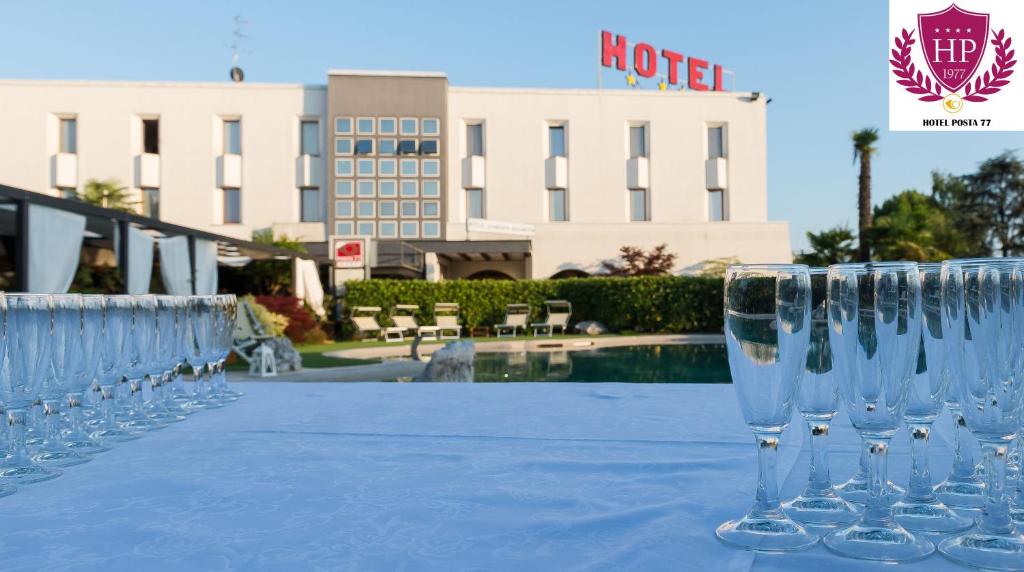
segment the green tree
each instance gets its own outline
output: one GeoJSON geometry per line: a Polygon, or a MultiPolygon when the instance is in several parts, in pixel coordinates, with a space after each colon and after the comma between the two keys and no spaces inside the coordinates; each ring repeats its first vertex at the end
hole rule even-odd
{"type": "Polygon", "coordinates": [[[831,229],[827,229],[817,233],[808,231],[806,235],[810,244],[810,251],[803,251],[795,256],[795,262],[815,267],[823,267],[834,264],[852,261],[857,255],[857,251],[854,245],[855,237],[851,230],[844,226],[838,226],[831,229]]]}
{"type": "Polygon", "coordinates": [[[85,203],[111,209],[130,212],[136,212],[137,202],[131,200],[130,192],[119,180],[113,178],[104,180],[90,179],[86,182],[82,191],[77,193],[77,197],[85,203]]]}
{"type": "MultiPolygon", "coordinates": [[[[292,272],[292,259],[284,260],[266,259],[268,260],[256,260],[245,266],[243,270],[247,279],[251,281],[252,292],[265,295],[284,295],[291,288],[292,272]]],[[[283,235],[279,235],[275,237],[271,229],[254,231],[252,239],[257,243],[286,249],[301,253],[306,253],[306,249],[300,240],[283,235]]]]}
{"type": "Polygon", "coordinates": [[[853,144],[853,158],[854,162],[860,161],[860,170],[858,178],[858,227],[859,243],[858,256],[861,261],[870,261],[871,251],[869,230],[872,225],[871,198],[871,159],[877,152],[875,145],[879,137],[877,128],[866,128],[852,133],[851,137],[853,144]]]}
{"type": "Polygon", "coordinates": [[[962,241],[945,209],[932,197],[913,190],[906,190],[888,199],[874,210],[874,220],[870,239],[876,260],[888,260],[938,261],[953,257],[961,256],[962,241]]]}
{"type": "Polygon", "coordinates": [[[602,269],[608,276],[651,276],[664,275],[670,273],[678,255],[667,252],[667,244],[663,243],[649,251],[645,251],[641,248],[632,246],[624,246],[620,248],[620,261],[602,261],[602,269]]]}
{"type": "Polygon", "coordinates": [[[982,163],[976,173],[966,177],[968,187],[978,214],[988,230],[987,242],[991,249],[999,251],[1004,257],[1024,253],[1024,168],[1024,164],[1012,151],[1007,151],[982,163]]]}
{"type": "Polygon", "coordinates": [[[945,211],[950,223],[948,236],[938,238],[945,243],[943,249],[958,257],[981,257],[990,256],[992,250],[988,243],[989,226],[987,220],[986,210],[972,191],[967,177],[940,173],[932,171],[932,196],[945,211]]]}

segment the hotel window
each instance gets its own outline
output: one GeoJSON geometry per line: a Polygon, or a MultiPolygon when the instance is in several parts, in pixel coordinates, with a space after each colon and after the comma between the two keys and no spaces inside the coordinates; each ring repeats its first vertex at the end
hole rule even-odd
{"type": "Polygon", "coordinates": [[[354,163],[352,159],[335,159],[335,176],[352,176],[353,174],[354,163]]]}
{"type": "Polygon", "coordinates": [[[379,238],[397,238],[398,224],[393,221],[382,221],[378,223],[379,231],[379,238]]]}
{"type": "Polygon", "coordinates": [[[549,139],[549,157],[566,157],[565,125],[549,125],[548,131],[549,139]]]}
{"type": "Polygon", "coordinates": [[[159,189],[153,188],[142,189],[143,201],[143,215],[155,219],[159,219],[159,189]]]}
{"type": "Polygon", "coordinates": [[[708,158],[712,159],[717,158],[722,158],[726,157],[724,126],[709,126],[707,130],[708,140],[708,158]]]}
{"type": "Polygon", "coordinates": [[[631,125],[629,128],[629,142],[630,158],[647,157],[648,153],[646,137],[646,125],[631,125]]]}
{"type": "Polygon", "coordinates": [[[300,188],[300,222],[322,222],[321,207],[320,189],[315,187],[300,188]]]}
{"type": "Polygon", "coordinates": [[[335,202],[335,216],[339,218],[350,218],[354,216],[354,203],[350,200],[340,200],[335,202]]]}
{"type": "Polygon", "coordinates": [[[414,136],[418,134],[417,119],[413,118],[402,118],[400,121],[400,135],[410,136],[408,135],[414,136]]]}
{"type": "Polygon", "coordinates": [[[353,121],[351,117],[337,117],[335,120],[335,134],[349,135],[353,133],[353,121]]]}
{"type": "Polygon", "coordinates": [[[319,145],[320,140],[319,133],[319,123],[315,120],[302,120],[300,123],[300,155],[306,155],[317,156],[320,154],[319,145]]]}
{"type": "Polygon", "coordinates": [[[353,222],[337,222],[335,226],[335,234],[343,236],[349,236],[353,235],[353,222]]]}
{"type": "MultiPolygon", "coordinates": [[[[400,192],[402,197],[416,197],[418,194],[418,181],[401,180],[400,192]]],[[[426,185],[427,181],[424,181],[424,190],[426,190],[426,185]]]]}
{"type": "Polygon", "coordinates": [[[418,218],[418,209],[419,203],[416,201],[401,201],[401,218],[418,218]]]}
{"type": "Polygon", "coordinates": [[[440,238],[440,223],[435,221],[426,221],[422,223],[422,238],[440,238]]]}
{"type": "Polygon", "coordinates": [[[357,174],[360,176],[374,176],[376,168],[375,167],[375,160],[371,159],[357,159],[357,174]]]}
{"type": "Polygon", "coordinates": [[[359,180],[357,183],[357,195],[360,197],[371,197],[375,196],[375,180],[359,180]]]}
{"type": "Polygon", "coordinates": [[[484,156],[483,141],[483,125],[480,123],[466,124],[466,156],[484,156]]]}
{"type": "Polygon", "coordinates": [[[159,154],[159,119],[153,118],[142,120],[143,153],[148,154],[159,154]]]}
{"type": "Polygon", "coordinates": [[[436,180],[426,180],[422,182],[422,196],[424,197],[433,198],[440,197],[440,182],[436,180]]]}
{"type": "Polygon", "coordinates": [[[356,120],[356,133],[359,135],[371,135],[375,133],[374,125],[375,121],[373,118],[361,117],[356,120]]]}
{"type": "Polygon", "coordinates": [[[381,135],[395,135],[397,131],[396,122],[396,118],[380,118],[378,121],[378,133],[381,135]]]}
{"type": "Polygon", "coordinates": [[[222,189],[223,197],[222,220],[223,224],[237,224],[241,222],[240,189],[222,189]]]}
{"type": "Polygon", "coordinates": [[[378,195],[381,197],[393,197],[397,196],[397,185],[395,180],[380,180],[378,183],[378,195]]]}
{"type": "Polygon", "coordinates": [[[630,196],[630,221],[637,222],[648,221],[649,217],[647,205],[647,194],[646,190],[640,189],[629,190],[630,196]]]}
{"type": "Polygon", "coordinates": [[[413,155],[417,153],[416,141],[414,140],[403,139],[398,142],[398,155],[413,155]]]}
{"type": "Polygon", "coordinates": [[[379,210],[379,217],[384,218],[397,218],[397,201],[380,201],[378,206],[379,210]]]}
{"type": "Polygon", "coordinates": [[[75,188],[58,187],[59,194],[61,198],[68,199],[78,199],[80,198],[75,188]]]}
{"type": "Polygon", "coordinates": [[[427,139],[420,142],[420,155],[437,155],[439,152],[439,141],[436,139],[427,139]]]}
{"type": "Polygon", "coordinates": [[[418,222],[401,222],[401,238],[418,238],[418,222]]]}
{"type": "Polygon", "coordinates": [[[422,214],[423,218],[439,218],[440,214],[440,201],[424,201],[422,204],[422,214]]]}
{"type": "Polygon", "coordinates": [[[335,195],[338,197],[353,197],[353,180],[337,180],[335,183],[335,195]]]}
{"type": "Polygon", "coordinates": [[[438,177],[440,174],[440,161],[436,159],[424,159],[422,162],[422,175],[425,177],[438,177]]]}
{"type": "Polygon", "coordinates": [[[709,221],[725,221],[724,194],[723,190],[708,190],[709,214],[708,212],[709,221]]]}
{"type": "Polygon", "coordinates": [[[373,139],[357,139],[355,145],[355,155],[373,155],[374,141],[373,139]]]}
{"type": "Polygon", "coordinates": [[[467,218],[484,218],[483,191],[480,189],[466,189],[467,218]]]}
{"type": "Polygon", "coordinates": [[[564,189],[553,189],[548,191],[549,197],[549,221],[561,222],[568,221],[566,205],[566,193],[564,189]]]}
{"type": "Polygon", "coordinates": [[[357,233],[359,236],[372,237],[374,236],[374,226],[375,226],[373,222],[359,222],[357,226],[357,233]]]}
{"type": "Polygon", "coordinates": [[[77,154],[77,118],[60,118],[59,133],[59,153],[77,154]]]}
{"type": "Polygon", "coordinates": [[[375,201],[370,200],[364,201],[362,200],[357,202],[357,218],[375,218],[375,201]]]}
{"type": "Polygon", "coordinates": [[[418,161],[415,159],[400,159],[400,175],[403,177],[414,177],[418,175],[418,161]]]}
{"type": "Polygon", "coordinates": [[[223,120],[223,153],[237,155],[241,154],[241,129],[239,120],[223,120]]]}
{"type": "Polygon", "coordinates": [[[383,138],[378,140],[378,155],[392,155],[396,154],[397,148],[397,140],[392,138],[383,138]]]}
{"type": "Polygon", "coordinates": [[[335,141],[335,154],[340,155],[352,155],[354,151],[354,144],[352,138],[337,138],[335,141]]]}
{"type": "Polygon", "coordinates": [[[378,172],[379,176],[383,177],[387,176],[388,177],[396,176],[397,169],[396,160],[394,159],[380,159],[378,162],[378,172]]]}
{"type": "Polygon", "coordinates": [[[424,118],[422,121],[422,128],[421,135],[426,136],[435,136],[439,135],[440,129],[440,123],[438,118],[424,118]]]}

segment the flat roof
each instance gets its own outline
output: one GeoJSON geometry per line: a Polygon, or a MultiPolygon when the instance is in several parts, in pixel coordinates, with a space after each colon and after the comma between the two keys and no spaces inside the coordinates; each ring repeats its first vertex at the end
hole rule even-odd
{"type": "Polygon", "coordinates": [[[447,77],[444,72],[434,71],[389,70],[371,70],[349,69],[329,69],[327,75],[352,76],[398,77],[420,77],[443,78],[447,77]]]}

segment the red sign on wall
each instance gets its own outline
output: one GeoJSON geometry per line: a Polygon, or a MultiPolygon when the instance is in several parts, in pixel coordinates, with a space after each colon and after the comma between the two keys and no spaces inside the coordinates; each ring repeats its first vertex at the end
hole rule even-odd
{"type": "Polygon", "coordinates": [[[362,268],[365,263],[365,241],[361,239],[335,239],[333,251],[336,268],[362,268]]]}
{"type": "Polygon", "coordinates": [[[667,85],[679,85],[684,83],[681,77],[685,73],[685,85],[688,89],[698,91],[727,91],[723,82],[724,70],[722,66],[694,56],[689,56],[664,48],[659,53],[651,44],[640,42],[632,45],[632,50],[624,35],[615,35],[608,31],[601,31],[601,66],[608,68],[613,68],[623,71],[627,71],[627,59],[632,58],[632,70],[641,78],[661,77],[667,85]]]}

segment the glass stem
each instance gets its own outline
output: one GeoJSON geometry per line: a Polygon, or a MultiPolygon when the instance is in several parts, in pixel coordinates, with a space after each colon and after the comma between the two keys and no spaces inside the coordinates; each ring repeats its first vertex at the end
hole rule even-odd
{"type": "Polygon", "coordinates": [[[808,481],[804,496],[815,497],[832,494],[832,485],[827,460],[827,438],[830,425],[829,421],[807,421],[810,438],[810,468],[808,481]]]}
{"type": "Polygon", "coordinates": [[[970,445],[964,442],[964,432],[966,425],[965,419],[958,411],[953,413],[954,430],[953,435],[954,440],[953,457],[953,463],[951,475],[955,481],[971,480],[974,476],[976,463],[970,445]]]}
{"type": "Polygon", "coordinates": [[[112,385],[100,385],[100,392],[101,397],[100,408],[100,412],[103,420],[103,424],[107,427],[115,427],[114,414],[114,402],[116,398],[116,386],[112,385]]]}
{"type": "Polygon", "coordinates": [[[7,418],[9,430],[9,438],[10,442],[8,451],[10,460],[22,460],[27,459],[26,438],[25,434],[26,428],[26,410],[23,408],[11,408],[7,410],[7,418]]]}
{"type": "Polygon", "coordinates": [[[1015,530],[1009,514],[1008,498],[1006,492],[1006,467],[1008,451],[1007,443],[991,442],[983,442],[982,446],[986,483],[986,499],[977,526],[980,532],[987,534],[1010,534],[1015,530]]]}
{"type": "Polygon", "coordinates": [[[756,517],[775,513],[781,510],[780,506],[777,479],[777,449],[779,441],[779,433],[756,433],[755,438],[758,454],[758,484],[754,506],[751,510],[751,515],[756,517]]]}
{"type": "Polygon", "coordinates": [[[933,490],[929,464],[928,449],[930,437],[930,424],[925,423],[907,424],[911,439],[911,459],[912,463],[909,483],[907,489],[906,500],[916,502],[935,502],[936,498],[933,490]]]}
{"type": "Polygon", "coordinates": [[[866,526],[889,527],[893,521],[888,493],[887,458],[890,437],[874,437],[864,440],[864,448],[868,458],[869,469],[868,473],[867,490],[868,495],[864,513],[861,523],[866,526]]]}
{"type": "Polygon", "coordinates": [[[133,412],[141,411],[141,407],[143,378],[129,379],[130,403],[130,407],[133,412]]]}
{"type": "Polygon", "coordinates": [[[66,395],[68,407],[68,412],[70,435],[80,436],[82,431],[81,422],[81,408],[83,396],[83,392],[73,392],[66,395]]]}
{"type": "Polygon", "coordinates": [[[45,432],[46,435],[45,440],[48,446],[58,445],[61,443],[60,428],[60,399],[44,399],[43,405],[45,432]]]}

